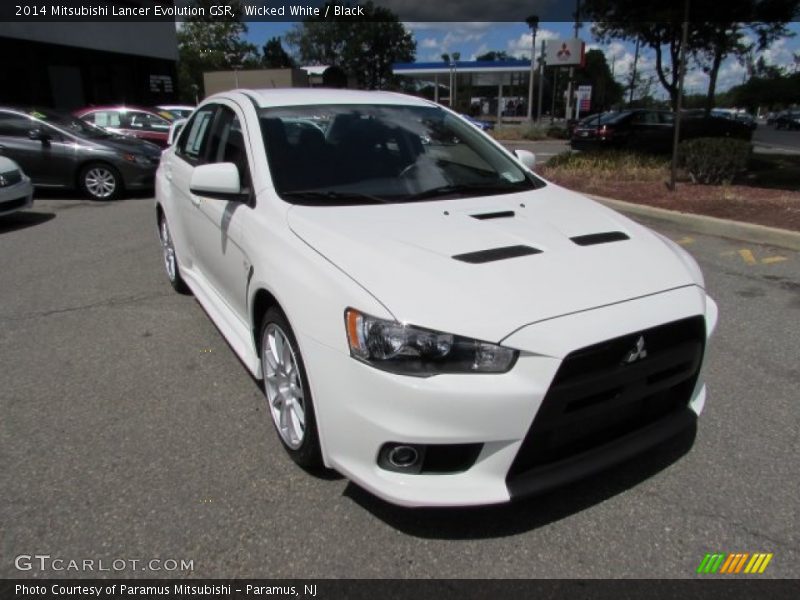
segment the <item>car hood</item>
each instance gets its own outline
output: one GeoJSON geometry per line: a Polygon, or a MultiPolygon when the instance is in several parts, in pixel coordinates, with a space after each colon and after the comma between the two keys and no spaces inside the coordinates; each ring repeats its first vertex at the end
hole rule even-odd
{"type": "Polygon", "coordinates": [[[400,321],[497,343],[516,329],[538,321],[690,285],[702,285],[702,278],[693,260],[682,249],[658,235],[594,201],[551,184],[541,189],[508,195],[388,205],[326,207],[292,206],[287,218],[294,233],[369,291],[400,321]],[[457,255],[524,245],[541,252],[480,263],[465,262],[452,257],[457,255]],[[570,238],[618,231],[629,239],[581,246],[570,238]]]}

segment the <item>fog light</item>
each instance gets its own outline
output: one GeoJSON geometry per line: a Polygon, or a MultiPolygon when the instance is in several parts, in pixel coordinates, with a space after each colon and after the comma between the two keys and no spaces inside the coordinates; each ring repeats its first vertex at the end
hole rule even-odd
{"type": "Polygon", "coordinates": [[[407,445],[393,447],[387,454],[387,460],[393,467],[403,469],[411,467],[419,461],[419,454],[415,448],[407,445]]]}
{"type": "Polygon", "coordinates": [[[390,442],[383,445],[378,454],[378,466],[386,470],[409,474],[419,474],[425,459],[426,449],[425,445],[413,445],[405,443],[390,442]]]}

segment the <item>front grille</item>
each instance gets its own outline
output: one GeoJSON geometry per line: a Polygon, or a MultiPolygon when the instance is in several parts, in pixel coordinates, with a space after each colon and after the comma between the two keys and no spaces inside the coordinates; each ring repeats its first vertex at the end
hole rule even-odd
{"type": "Polygon", "coordinates": [[[22,181],[22,176],[21,171],[17,170],[13,170],[5,173],[0,173],[0,187],[4,187],[14,185],[22,181]]]}
{"type": "Polygon", "coordinates": [[[508,481],[525,472],[570,458],[613,441],[685,410],[696,383],[705,348],[705,322],[702,315],[670,323],[610,340],[575,351],[565,358],[554,379],[508,473],[508,481]],[[644,340],[646,356],[629,363],[625,361],[636,348],[640,335],[644,340]]]}
{"type": "Polygon", "coordinates": [[[3,202],[0,202],[0,212],[4,212],[16,209],[25,206],[27,201],[27,197],[20,198],[3,202]]]}

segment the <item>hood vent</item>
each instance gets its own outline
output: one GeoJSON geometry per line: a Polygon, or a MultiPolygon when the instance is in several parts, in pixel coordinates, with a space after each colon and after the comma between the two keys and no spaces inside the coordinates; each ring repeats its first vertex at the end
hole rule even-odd
{"type": "Polygon", "coordinates": [[[475,264],[479,264],[541,253],[542,251],[532,247],[521,245],[503,247],[455,255],[451,258],[464,262],[475,264]]]}
{"type": "Polygon", "coordinates": [[[515,216],[515,211],[504,211],[488,213],[470,215],[474,218],[480,220],[485,220],[503,218],[510,218],[515,216]]]}
{"type": "Polygon", "coordinates": [[[570,238],[573,242],[581,246],[588,246],[626,240],[630,239],[628,235],[622,232],[615,231],[613,232],[606,232],[583,235],[570,238]]]}

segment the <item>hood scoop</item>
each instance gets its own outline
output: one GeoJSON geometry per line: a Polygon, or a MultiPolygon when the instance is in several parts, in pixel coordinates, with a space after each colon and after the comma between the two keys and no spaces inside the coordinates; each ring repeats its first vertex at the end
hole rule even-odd
{"type": "Polygon", "coordinates": [[[619,231],[614,231],[610,232],[606,232],[589,234],[572,237],[570,239],[575,243],[581,246],[587,246],[608,243],[612,242],[628,240],[630,239],[628,235],[619,231]]]}
{"type": "Polygon", "coordinates": [[[487,213],[469,215],[473,218],[480,220],[486,220],[502,218],[512,218],[516,215],[514,211],[508,210],[510,211],[503,211],[487,213]]]}
{"type": "Polygon", "coordinates": [[[480,264],[541,253],[541,250],[529,246],[521,245],[510,246],[454,255],[453,259],[472,264],[480,264]]]}

